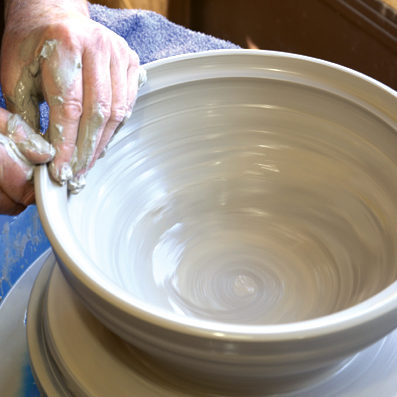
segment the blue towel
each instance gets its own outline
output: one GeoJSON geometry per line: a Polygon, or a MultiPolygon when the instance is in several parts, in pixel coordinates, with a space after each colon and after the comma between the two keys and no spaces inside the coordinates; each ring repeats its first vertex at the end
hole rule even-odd
{"type": "MultiPolygon", "coordinates": [[[[192,31],[181,26],[171,22],[161,15],[154,12],[144,10],[114,9],[99,5],[90,5],[90,15],[92,19],[104,25],[124,38],[132,49],[136,51],[140,58],[141,64],[170,56],[201,51],[207,50],[233,48],[239,48],[237,45],[197,32],[192,31]]],[[[45,102],[40,106],[41,118],[41,130],[46,131],[48,124],[48,107],[45,102]]],[[[0,88],[0,106],[5,108],[5,102],[0,88]]]]}
{"type": "Polygon", "coordinates": [[[138,54],[142,64],[155,60],[175,55],[215,49],[238,48],[236,45],[198,32],[194,32],[176,24],[172,23],[162,16],[154,12],[142,10],[116,10],[97,5],[91,5],[90,10],[91,18],[96,21],[106,26],[124,38],[128,43],[138,54]]]}

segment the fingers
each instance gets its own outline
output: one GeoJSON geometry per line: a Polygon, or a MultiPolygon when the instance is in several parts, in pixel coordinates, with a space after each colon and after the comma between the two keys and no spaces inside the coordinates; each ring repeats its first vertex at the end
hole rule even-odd
{"type": "Polygon", "coordinates": [[[94,159],[89,168],[93,166],[94,162],[105,153],[107,145],[112,137],[131,115],[132,109],[136,99],[138,88],[146,82],[146,71],[139,67],[139,58],[136,52],[127,47],[124,51],[120,51],[121,56],[115,58],[111,65],[112,99],[111,115],[106,125],[96,152],[94,159]]]}
{"type": "MultiPolygon", "coordinates": [[[[55,155],[49,167],[52,177],[61,184],[68,182],[69,190],[78,190],[83,186],[84,176],[100,155],[119,126],[130,114],[137,95],[138,83],[141,76],[139,72],[139,59],[136,53],[130,49],[125,41],[111,32],[104,31],[96,27],[94,39],[88,36],[77,45],[63,30],[63,39],[49,39],[44,41],[39,52],[41,84],[41,90],[50,107],[49,119],[48,138],[55,150],[55,155]]],[[[32,162],[48,161],[50,147],[46,147],[37,136],[29,133],[22,127],[19,119],[15,119],[14,124],[18,126],[13,129],[16,137],[24,135],[30,139],[21,139],[21,151],[30,155],[42,149],[42,157],[32,156],[32,162]]]]}
{"type": "Polygon", "coordinates": [[[139,60],[138,56],[134,51],[130,51],[129,57],[128,78],[128,95],[129,113],[127,114],[128,118],[131,114],[132,108],[135,102],[137,95],[138,88],[146,81],[146,74],[145,70],[139,67],[139,60]]]}
{"type": "Polygon", "coordinates": [[[24,205],[20,204],[9,198],[7,194],[0,190],[0,210],[2,214],[9,215],[17,215],[22,212],[27,207],[24,205]]]}
{"type": "Polygon", "coordinates": [[[19,114],[25,122],[36,130],[39,130],[39,100],[40,94],[38,88],[39,81],[38,68],[39,62],[36,58],[29,66],[25,66],[22,70],[18,80],[14,82],[15,74],[10,72],[4,79],[3,75],[4,71],[2,73],[3,92],[5,97],[8,110],[15,114],[19,114]]]}
{"type": "Polygon", "coordinates": [[[86,51],[83,60],[84,67],[83,78],[83,100],[84,106],[77,139],[75,157],[73,161],[73,170],[74,178],[68,184],[68,189],[76,194],[85,184],[85,175],[102,153],[112,136],[119,126],[129,115],[136,98],[139,76],[138,68],[139,64],[139,59],[135,52],[130,49],[123,40],[118,47],[113,43],[112,51],[102,53],[86,51]],[[109,56],[105,57],[108,52],[109,56]]]}
{"type": "Polygon", "coordinates": [[[111,109],[110,116],[104,128],[100,141],[97,146],[95,155],[90,165],[91,167],[102,152],[120,123],[122,123],[129,110],[130,104],[128,96],[129,92],[128,85],[128,76],[129,60],[128,53],[119,52],[112,55],[110,66],[111,96],[111,109]]]}
{"type": "Polygon", "coordinates": [[[45,140],[39,133],[34,132],[30,126],[25,123],[19,115],[9,113],[4,109],[0,109],[0,130],[2,134],[10,138],[14,142],[21,153],[25,156],[27,160],[33,164],[45,163],[51,160],[55,154],[55,150],[50,143],[45,140]]]}
{"type": "Polygon", "coordinates": [[[49,114],[50,118],[48,133],[49,140],[54,147],[56,152],[54,160],[50,164],[50,172],[53,178],[61,184],[67,182],[73,175],[70,163],[73,156],[77,139],[80,120],[83,110],[83,104],[82,67],[81,57],[78,53],[74,53],[65,48],[58,42],[56,46],[42,63],[42,84],[45,97],[49,105],[50,110],[49,114]]]}
{"type": "Polygon", "coordinates": [[[9,214],[18,213],[28,205],[34,203],[34,188],[30,181],[33,171],[33,166],[29,164],[10,138],[0,134],[0,212],[9,214]]]}
{"type": "Polygon", "coordinates": [[[4,109],[0,108],[0,213],[13,215],[22,212],[26,206],[34,203],[34,187],[30,180],[32,176],[34,164],[41,163],[49,161],[53,158],[55,150],[40,134],[36,133],[23,121],[19,115],[15,115],[10,113],[4,109]]]}
{"type": "Polygon", "coordinates": [[[83,114],[81,118],[76,146],[77,150],[73,165],[73,174],[78,177],[85,174],[95,155],[96,150],[99,144],[106,125],[110,117],[112,100],[112,86],[110,72],[110,54],[106,51],[99,51],[95,48],[86,51],[83,58],[84,69],[83,78],[83,114]]]}

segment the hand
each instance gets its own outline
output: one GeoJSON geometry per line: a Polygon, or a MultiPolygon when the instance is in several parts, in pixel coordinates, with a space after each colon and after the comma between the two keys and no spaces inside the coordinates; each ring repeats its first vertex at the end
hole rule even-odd
{"type": "Polygon", "coordinates": [[[50,161],[54,156],[55,150],[40,134],[33,131],[18,115],[12,114],[0,107],[0,213],[12,215],[15,215],[23,211],[26,207],[34,202],[34,188],[31,179],[33,172],[34,165],[50,161]]]}
{"type": "Polygon", "coordinates": [[[86,2],[81,0],[26,0],[14,1],[10,0],[6,9],[6,24],[3,39],[1,59],[1,82],[8,106],[11,111],[20,114],[33,128],[38,129],[38,104],[43,97],[49,105],[50,111],[49,128],[47,132],[50,141],[55,148],[56,154],[49,168],[53,178],[62,184],[68,181],[69,190],[79,190],[84,184],[84,176],[101,154],[120,123],[129,116],[136,97],[139,77],[139,60],[137,54],[129,48],[125,40],[105,27],[93,21],[89,18],[86,2]]]}

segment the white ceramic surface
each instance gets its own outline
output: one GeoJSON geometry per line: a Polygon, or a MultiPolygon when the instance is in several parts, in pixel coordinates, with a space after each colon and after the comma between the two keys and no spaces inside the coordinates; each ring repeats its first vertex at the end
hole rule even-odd
{"type": "MultiPolygon", "coordinates": [[[[178,374],[159,369],[153,362],[138,351],[128,346],[97,321],[82,305],[63,278],[52,257],[44,266],[33,289],[28,314],[28,334],[32,365],[44,393],[53,397],[59,397],[68,395],[106,397],[110,395],[147,397],[204,396],[229,396],[232,394],[207,390],[203,387],[186,382],[178,378],[178,374]]],[[[327,377],[309,384],[303,389],[283,394],[278,394],[279,397],[371,397],[375,396],[394,397],[397,389],[397,330],[382,340],[354,356],[343,368],[327,377]]],[[[271,395],[265,390],[258,389],[254,394],[258,397],[271,395]]],[[[244,391],[233,395],[246,397],[252,395],[244,391]]]]}
{"type": "Polygon", "coordinates": [[[397,326],[397,203],[397,143],[396,92],[362,75],[329,63],[289,54],[243,50],[211,52],[167,59],[147,65],[148,82],[141,91],[132,116],[114,140],[106,156],[90,171],[84,191],[73,197],[50,180],[45,166],[38,169],[35,176],[37,201],[41,219],[67,279],[93,313],[117,334],[192,379],[227,384],[233,389],[260,382],[280,385],[280,376],[290,385],[318,374],[385,335],[397,326]]]}

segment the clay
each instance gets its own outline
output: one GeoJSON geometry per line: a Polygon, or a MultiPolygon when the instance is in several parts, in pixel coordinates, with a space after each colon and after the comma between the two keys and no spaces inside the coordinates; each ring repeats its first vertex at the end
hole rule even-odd
{"type": "MultiPolygon", "coordinates": [[[[56,40],[51,40],[45,42],[38,56],[29,64],[23,68],[21,75],[15,87],[14,94],[13,96],[7,96],[7,100],[12,107],[12,111],[21,115],[24,121],[25,121],[37,131],[39,128],[39,111],[38,106],[42,96],[41,83],[40,64],[43,58],[48,59],[56,48],[57,44],[56,40]]],[[[26,49],[27,44],[23,47],[26,49]]],[[[32,45],[34,44],[27,41],[32,45]]]]}
{"type": "MultiPolygon", "coordinates": [[[[73,84],[79,73],[82,67],[81,59],[77,56],[70,56],[66,51],[61,48],[57,40],[47,40],[44,43],[38,56],[28,65],[23,69],[20,78],[17,83],[12,97],[8,96],[7,100],[10,105],[13,112],[20,114],[23,120],[35,130],[39,130],[39,110],[38,106],[43,94],[41,84],[41,71],[40,65],[45,58],[48,63],[48,67],[60,95],[55,95],[48,98],[50,106],[59,105],[63,104],[63,96],[66,90],[73,84]],[[62,57],[62,63],[59,62],[62,57]]],[[[52,163],[50,166],[53,177],[62,184],[72,177],[72,171],[69,165],[65,164],[58,171],[52,163]]],[[[50,124],[48,133],[51,141],[58,145],[63,139],[62,134],[62,126],[55,124],[50,124]]],[[[26,144],[34,146],[38,144],[37,139],[31,134],[32,140],[26,144]]],[[[28,41],[32,45],[34,44],[28,41]]]]}
{"type": "Polygon", "coordinates": [[[55,40],[45,41],[39,58],[45,58],[48,62],[48,67],[52,75],[54,81],[59,91],[60,95],[55,96],[52,98],[62,104],[63,102],[63,96],[66,90],[70,88],[74,83],[82,68],[81,58],[78,56],[74,56],[70,53],[62,48],[59,48],[59,43],[55,40]],[[56,57],[51,55],[56,51],[56,57]]]}
{"type": "Polygon", "coordinates": [[[59,124],[55,123],[54,123],[51,130],[52,134],[50,138],[53,145],[58,145],[64,141],[63,130],[63,126],[59,124]]]}
{"type": "MultiPolygon", "coordinates": [[[[5,149],[9,157],[18,165],[25,170],[27,180],[31,180],[33,173],[33,167],[32,165],[21,152],[13,141],[8,137],[4,135],[0,134],[0,143],[5,149]]],[[[2,170],[0,167],[0,174],[2,170]]]]}
{"type": "Polygon", "coordinates": [[[49,103],[50,107],[52,106],[61,105],[65,102],[61,96],[50,96],[49,99],[49,103]]]}
{"type": "Polygon", "coordinates": [[[73,173],[71,168],[69,164],[65,163],[60,169],[56,168],[54,163],[52,161],[49,165],[49,167],[51,174],[55,180],[59,182],[59,184],[63,185],[65,183],[73,177],[73,173]]]}
{"type": "Polygon", "coordinates": [[[27,67],[23,69],[23,70],[20,78],[16,85],[13,97],[6,96],[7,103],[12,111],[20,114],[24,121],[32,127],[37,130],[39,129],[39,114],[38,109],[40,93],[39,87],[40,85],[40,77],[36,74],[31,73],[35,71],[35,69],[27,67]]]}
{"type": "Polygon", "coordinates": [[[145,83],[146,85],[147,79],[147,74],[146,70],[142,67],[139,67],[138,71],[139,75],[138,76],[138,89],[140,89],[145,83]]]}
{"type": "Polygon", "coordinates": [[[79,131],[82,138],[78,139],[77,146],[78,153],[77,160],[73,165],[73,169],[75,174],[84,169],[87,169],[91,162],[98,142],[98,137],[100,130],[103,125],[104,121],[104,116],[100,105],[96,104],[88,123],[86,124],[84,129],[79,131]]]}
{"type": "Polygon", "coordinates": [[[68,181],[68,188],[69,192],[73,194],[77,194],[85,187],[86,183],[86,179],[85,175],[79,175],[81,176],[76,176],[69,180],[68,181]]]}
{"type": "Polygon", "coordinates": [[[74,193],[78,193],[85,185],[85,180],[84,173],[89,170],[87,169],[92,161],[98,141],[98,137],[104,122],[104,116],[100,105],[96,104],[88,123],[82,128],[80,128],[78,141],[77,141],[75,153],[71,163],[74,176],[72,180],[68,182],[68,189],[74,193]]]}
{"type": "MultiPolygon", "coordinates": [[[[64,103],[63,97],[65,93],[75,82],[81,72],[82,65],[80,56],[74,56],[63,49],[56,40],[45,41],[41,54],[41,58],[47,58],[47,65],[49,70],[52,74],[52,78],[58,90],[58,95],[49,96],[48,100],[51,107],[60,106],[64,103]]],[[[73,172],[70,164],[64,163],[60,169],[56,169],[55,165],[51,162],[50,169],[53,177],[62,185],[73,177],[73,172]]],[[[50,122],[48,133],[50,140],[55,146],[57,150],[64,139],[63,132],[63,126],[59,124],[50,122]]]]}
{"type": "Polygon", "coordinates": [[[24,153],[29,152],[33,152],[39,155],[47,155],[49,154],[53,156],[55,155],[55,150],[51,144],[45,140],[42,136],[37,133],[27,124],[23,121],[20,115],[15,114],[11,114],[7,122],[7,136],[12,139],[18,148],[24,153]]]}

